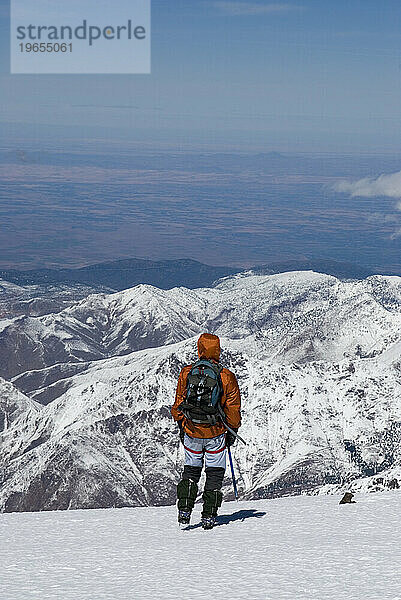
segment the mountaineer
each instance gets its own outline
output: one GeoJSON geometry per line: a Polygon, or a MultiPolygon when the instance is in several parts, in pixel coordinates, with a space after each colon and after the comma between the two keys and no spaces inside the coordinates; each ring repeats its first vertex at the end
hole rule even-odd
{"type": "Polygon", "coordinates": [[[206,481],[203,493],[202,526],[206,530],[214,527],[218,510],[222,503],[223,495],[221,491],[226,467],[226,447],[230,447],[235,442],[236,434],[241,423],[241,404],[239,387],[235,375],[228,369],[220,366],[220,339],[215,335],[205,333],[200,336],[197,344],[199,360],[193,364],[184,367],[179,375],[175,399],[171,412],[180,429],[180,437],[185,449],[185,464],[181,479],[177,486],[178,512],[178,523],[184,527],[189,526],[191,515],[197,496],[202,468],[205,462],[206,481]]]}

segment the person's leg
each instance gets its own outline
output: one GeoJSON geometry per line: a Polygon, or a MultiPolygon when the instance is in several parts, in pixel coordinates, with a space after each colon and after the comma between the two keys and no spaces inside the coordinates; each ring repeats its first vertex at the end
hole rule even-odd
{"type": "Polygon", "coordinates": [[[182,479],[184,480],[189,479],[197,483],[199,482],[201,475],[202,466],[196,466],[185,464],[184,467],[182,474],[182,479]]]}
{"type": "Polygon", "coordinates": [[[225,472],[226,462],[225,439],[225,434],[207,441],[205,445],[206,479],[205,486],[202,498],[203,498],[202,523],[205,528],[212,527],[219,508],[222,503],[223,495],[221,491],[225,472]]]}
{"type": "Polygon", "coordinates": [[[196,500],[198,489],[198,484],[201,474],[203,462],[203,440],[192,438],[185,434],[184,439],[185,459],[185,463],[181,479],[177,486],[177,493],[179,516],[179,521],[181,512],[187,514],[181,515],[183,523],[188,518],[188,522],[196,500]]]}
{"type": "Polygon", "coordinates": [[[225,473],[225,469],[220,467],[206,467],[205,471],[206,475],[205,487],[204,488],[205,491],[212,490],[221,490],[225,473]]]}

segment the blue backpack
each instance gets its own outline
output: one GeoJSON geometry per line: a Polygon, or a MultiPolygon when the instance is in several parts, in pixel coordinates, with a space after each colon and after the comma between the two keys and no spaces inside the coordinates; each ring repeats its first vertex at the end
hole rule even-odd
{"type": "Polygon", "coordinates": [[[221,406],[220,402],[223,393],[223,389],[220,375],[222,368],[207,359],[199,359],[191,368],[187,377],[187,388],[186,397],[180,408],[187,419],[198,424],[207,424],[214,425],[219,421],[221,412],[221,406]]]}

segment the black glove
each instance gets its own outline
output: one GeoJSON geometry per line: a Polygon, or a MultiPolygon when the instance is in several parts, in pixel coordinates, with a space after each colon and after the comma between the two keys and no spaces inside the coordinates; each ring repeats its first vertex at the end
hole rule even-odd
{"type": "Polygon", "coordinates": [[[184,444],[184,438],[185,432],[184,430],[182,421],[180,421],[178,422],[179,430],[179,435],[181,443],[184,444]]]}
{"type": "MultiPolygon", "coordinates": [[[[226,447],[230,448],[235,442],[236,440],[236,436],[232,433],[229,431],[227,431],[226,434],[226,447]]],[[[233,428],[231,429],[236,433],[239,430],[233,428]]]]}

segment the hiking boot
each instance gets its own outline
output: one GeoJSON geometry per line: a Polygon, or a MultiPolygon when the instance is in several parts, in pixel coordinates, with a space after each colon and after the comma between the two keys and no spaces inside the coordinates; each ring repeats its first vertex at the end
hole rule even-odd
{"type": "Polygon", "coordinates": [[[184,527],[189,525],[190,524],[191,512],[187,511],[179,510],[178,515],[178,523],[184,527]]]}
{"type": "Polygon", "coordinates": [[[214,526],[216,522],[216,518],[217,517],[209,515],[211,516],[202,516],[201,520],[201,524],[203,528],[203,529],[208,530],[212,529],[214,526]]]}
{"type": "Polygon", "coordinates": [[[216,517],[219,509],[222,503],[223,495],[220,490],[216,489],[217,490],[204,490],[202,498],[203,502],[202,519],[204,516],[205,518],[216,517]]]}

